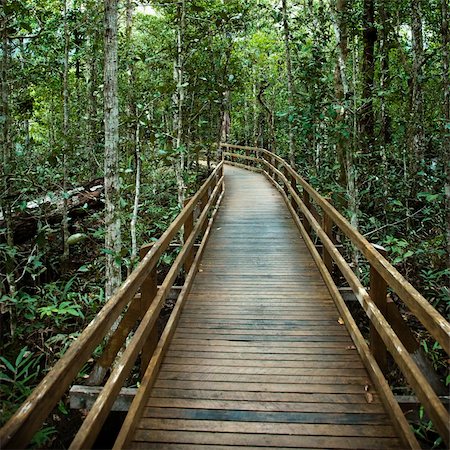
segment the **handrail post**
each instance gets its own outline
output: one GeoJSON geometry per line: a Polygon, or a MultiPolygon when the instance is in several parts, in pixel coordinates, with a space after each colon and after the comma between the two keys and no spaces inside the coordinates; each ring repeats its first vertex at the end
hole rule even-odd
{"type": "MultiPolygon", "coordinates": [[[[387,283],[375,268],[370,264],[370,296],[384,317],[387,317],[387,283]]],[[[370,345],[373,354],[379,366],[383,373],[387,373],[387,349],[382,339],[371,321],[370,326],[370,345]]],[[[378,245],[373,244],[373,247],[384,257],[386,257],[386,249],[378,245]]]]}
{"type": "MultiPolygon", "coordinates": [[[[220,179],[224,177],[224,165],[222,164],[219,171],[218,171],[214,187],[219,183],[220,179]]],[[[224,185],[223,182],[219,190],[222,192],[224,191],[224,185]]],[[[205,200],[208,201],[209,197],[212,194],[208,194],[208,198],[205,200]]],[[[206,221],[205,223],[207,223],[206,221]]],[[[212,193],[212,190],[211,191],[212,193]]]]}
{"type": "Polygon", "coordinates": [[[286,195],[287,198],[289,198],[290,194],[289,185],[288,187],[289,179],[289,172],[287,166],[283,165],[283,173],[287,181],[285,182],[283,182],[284,187],[284,191],[286,195]]]}
{"type": "MultiPolygon", "coordinates": [[[[290,180],[291,186],[294,192],[298,195],[299,193],[295,176],[291,174],[290,176],[290,180]]],[[[299,207],[293,195],[291,195],[291,204],[293,208],[297,215],[298,215],[299,209],[299,207]]]]}
{"type": "Polygon", "coordinates": [[[269,159],[266,154],[267,153],[263,153],[262,158],[264,162],[263,163],[263,169],[267,171],[267,172],[270,177],[270,168],[268,164],[269,163],[269,159]]]}
{"type": "MultiPolygon", "coordinates": [[[[310,195],[309,194],[306,190],[307,189],[303,188],[303,202],[306,208],[310,211],[311,209],[310,195]]],[[[303,219],[303,225],[308,235],[311,235],[311,226],[305,215],[304,214],[302,215],[303,219]]]]}
{"type": "MultiPolygon", "coordinates": [[[[323,214],[322,227],[327,236],[333,241],[333,222],[329,215],[324,211],[323,214]]],[[[322,258],[325,266],[330,274],[332,273],[333,265],[333,260],[330,254],[324,245],[322,245],[322,258]]]]}
{"type": "MultiPolygon", "coordinates": [[[[157,293],[158,288],[157,281],[157,269],[155,264],[155,266],[147,277],[143,282],[141,286],[141,299],[140,318],[141,320],[151,305],[157,293]]],[[[142,349],[141,356],[140,371],[142,377],[150,361],[158,342],[158,327],[156,322],[149,336],[142,349]]],[[[146,245],[140,249],[140,257],[141,261],[151,249],[153,245],[146,245]]]]}
{"type": "MultiPolygon", "coordinates": [[[[194,208],[186,219],[184,223],[183,230],[183,238],[184,244],[188,240],[191,234],[194,227],[194,208]]],[[[186,259],[184,263],[184,269],[186,274],[188,273],[192,264],[194,260],[194,246],[187,254],[186,259]]],[[[184,206],[185,206],[189,203],[190,199],[185,199],[184,206]]]]}
{"type": "MultiPolygon", "coordinates": [[[[208,192],[204,192],[206,193],[201,197],[200,202],[200,216],[201,214],[205,208],[208,202],[209,196],[208,197],[208,192]]],[[[208,224],[207,221],[205,221],[201,229],[201,234],[202,236],[205,232],[208,224]]]]}

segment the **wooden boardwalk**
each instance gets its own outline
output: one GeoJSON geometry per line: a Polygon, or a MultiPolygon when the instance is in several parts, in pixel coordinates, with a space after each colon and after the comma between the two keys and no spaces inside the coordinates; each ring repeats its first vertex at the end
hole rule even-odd
{"type": "Polygon", "coordinates": [[[263,175],[226,166],[226,193],[198,273],[158,376],[133,440],[133,448],[187,449],[244,447],[249,448],[334,448],[385,449],[402,447],[364,368],[363,364],[344,326],[340,324],[338,312],[318,271],[281,197],[263,175]]]}

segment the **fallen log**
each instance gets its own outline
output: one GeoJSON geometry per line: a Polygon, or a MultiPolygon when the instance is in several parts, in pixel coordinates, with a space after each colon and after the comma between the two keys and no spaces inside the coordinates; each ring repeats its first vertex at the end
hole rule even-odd
{"type": "MultiPolygon", "coordinates": [[[[54,225],[61,222],[63,215],[63,194],[59,194],[52,199],[48,196],[41,200],[28,202],[27,207],[24,211],[17,211],[12,215],[14,244],[22,244],[36,236],[39,228],[45,225],[54,225]]],[[[98,209],[103,208],[104,203],[101,195],[104,190],[103,179],[95,179],[81,187],[69,191],[68,206],[68,210],[69,218],[72,220],[85,215],[94,209],[98,209]]],[[[6,229],[6,222],[0,217],[0,229],[6,229]]],[[[4,233],[0,235],[0,242],[5,241],[4,233]]]]}

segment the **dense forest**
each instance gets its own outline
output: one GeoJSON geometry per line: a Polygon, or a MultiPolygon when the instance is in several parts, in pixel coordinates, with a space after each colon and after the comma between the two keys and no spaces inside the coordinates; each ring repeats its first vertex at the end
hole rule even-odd
{"type": "MultiPolygon", "coordinates": [[[[220,141],[266,148],[285,158],[369,240],[385,247],[392,262],[441,314],[449,315],[450,168],[449,14],[447,0],[187,0],[139,3],[129,0],[0,0],[1,67],[0,128],[1,176],[0,203],[0,383],[2,425],[138,263],[140,246],[159,237],[221,156],[218,145],[220,141]]],[[[424,336],[422,344],[438,369],[446,365],[438,344],[424,336]]],[[[368,280],[368,269],[353,252],[353,269],[368,280]]],[[[35,446],[52,440],[53,425],[36,436],[35,446]]],[[[68,409],[61,402],[59,412],[63,417],[68,409]]]]}

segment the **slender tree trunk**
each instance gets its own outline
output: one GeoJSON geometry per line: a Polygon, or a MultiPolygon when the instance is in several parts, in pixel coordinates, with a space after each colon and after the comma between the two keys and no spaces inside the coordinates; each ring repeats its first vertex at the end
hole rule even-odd
{"type": "Polygon", "coordinates": [[[285,56],[287,76],[288,100],[289,112],[288,116],[289,150],[289,159],[291,166],[295,167],[295,147],[294,124],[294,119],[293,121],[295,107],[294,102],[294,87],[291,56],[290,43],[291,38],[290,34],[288,8],[287,0],[282,0],[283,23],[285,47],[285,56]]]}
{"type": "Polygon", "coordinates": [[[133,264],[137,261],[138,255],[137,236],[136,229],[139,207],[141,180],[141,163],[140,140],[140,126],[138,120],[136,127],[135,146],[135,192],[134,203],[130,227],[132,245],[131,256],[131,267],[133,267],[133,264]]]}
{"type": "MultiPolygon", "coordinates": [[[[358,160],[356,154],[358,150],[357,135],[358,137],[358,122],[357,115],[353,114],[353,139],[351,149],[346,152],[347,168],[347,181],[348,185],[347,190],[349,200],[348,204],[348,208],[350,216],[350,223],[357,231],[359,227],[359,201],[358,178],[358,160]]],[[[353,86],[356,92],[358,63],[357,50],[357,41],[355,36],[352,48],[353,52],[353,69],[352,73],[353,81],[353,86]]],[[[356,246],[352,244],[353,252],[353,268],[355,273],[359,274],[359,264],[360,254],[356,246]]],[[[357,107],[356,94],[353,97],[353,110],[356,111],[357,107]]]]}
{"type": "MultiPolygon", "coordinates": [[[[220,136],[220,142],[228,142],[228,138],[229,136],[231,123],[230,112],[230,104],[229,106],[230,98],[230,91],[228,90],[224,92],[223,97],[222,110],[223,108],[222,115],[221,127],[220,136]]],[[[218,155],[218,160],[221,160],[221,155],[218,155]]]]}
{"type": "Polygon", "coordinates": [[[380,111],[381,133],[382,144],[384,148],[391,142],[391,119],[387,109],[386,92],[389,88],[390,84],[390,73],[389,68],[390,64],[389,55],[390,46],[388,21],[386,9],[386,0],[380,0],[379,13],[382,27],[380,45],[380,88],[383,94],[380,97],[380,111]]]}
{"type": "MultiPolygon", "coordinates": [[[[0,74],[0,116],[4,119],[0,121],[0,171],[2,192],[0,192],[0,212],[3,214],[6,226],[6,242],[7,248],[5,266],[5,284],[0,277],[0,295],[8,295],[13,298],[17,293],[16,282],[17,278],[16,273],[16,266],[13,230],[14,228],[12,213],[13,182],[12,175],[14,170],[13,165],[13,156],[11,134],[11,120],[9,104],[10,104],[10,82],[9,78],[10,50],[10,42],[8,34],[8,18],[5,13],[0,16],[1,47],[0,74]]],[[[9,331],[12,338],[15,333],[15,329],[16,319],[11,308],[2,302],[0,305],[0,331],[3,335],[3,319],[4,315],[9,315],[9,331]]],[[[1,0],[0,4],[3,9],[6,4],[6,0],[1,0]]]]}
{"type": "Polygon", "coordinates": [[[185,29],[186,7],[185,0],[182,0],[177,6],[177,58],[174,67],[174,79],[176,83],[176,90],[174,94],[174,149],[178,155],[174,162],[174,169],[177,182],[179,207],[183,209],[186,189],[184,180],[185,162],[185,150],[183,147],[184,125],[184,117],[183,117],[185,93],[184,88],[184,37],[185,29]]]}
{"type": "Polygon", "coordinates": [[[338,64],[340,79],[342,86],[342,91],[345,99],[348,97],[349,87],[346,71],[346,64],[348,53],[348,40],[346,22],[346,18],[345,18],[347,6],[347,0],[337,0],[334,4],[334,0],[330,0],[331,11],[332,15],[332,24],[338,48],[338,64]]]}
{"type": "MultiPolygon", "coordinates": [[[[389,65],[390,67],[389,52],[390,47],[389,38],[388,21],[386,9],[386,0],[380,0],[379,5],[379,14],[381,23],[380,56],[380,88],[381,92],[380,99],[380,132],[381,138],[380,147],[382,166],[383,192],[383,198],[387,198],[389,191],[388,171],[387,148],[391,141],[391,120],[386,99],[386,94],[390,85],[390,78],[389,65]]],[[[383,208],[383,215],[387,221],[385,208],[383,208]]]]}
{"type": "Polygon", "coordinates": [[[136,100],[134,92],[135,76],[134,64],[132,60],[132,53],[131,42],[133,22],[134,6],[134,2],[131,0],[127,0],[126,5],[125,41],[126,55],[126,68],[129,75],[128,80],[128,87],[127,94],[128,100],[126,103],[126,107],[128,119],[128,126],[126,130],[127,142],[126,147],[130,152],[131,156],[135,154],[135,141],[137,122],[137,113],[136,100]]]}
{"type": "Polygon", "coordinates": [[[449,21],[448,0],[441,0],[441,4],[442,22],[441,27],[443,54],[443,59],[442,63],[443,69],[443,75],[442,79],[443,85],[443,102],[444,118],[442,144],[442,156],[445,167],[446,181],[445,185],[446,203],[446,219],[447,227],[446,231],[447,241],[447,267],[450,267],[450,131],[448,127],[450,127],[450,107],[449,58],[450,35],[449,32],[449,21]]]}
{"type": "Polygon", "coordinates": [[[252,142],[253,146],[258,146],[258,131],[259,113],[258,109],[257,90],[257,83],[255,79],[255,75],[253,71],[253,82],[252,86],[253,94],[253,121],[252,119],[253,127],[253,131],[252,142]]]}
{"type": "Polygon", "coordinates": [[[125,31],[127,67],[127,71],[130,75],[128,79],[128,95],[129,97],[127,105],[128,113],[128,118],[130,125],[128,129],[128,139],[134,156],[135,164],[135,185],[134,200],[130,223],[131,245],[131,258],[130,270],[132,270],[134,265],[138,259],[137,230],[136,230],[138,218],[141,183],[141,170],[140,131],[139,119],[137,109],[134,92],[135,76],[134,65],[131,60],[132,56],[131,46],[131,42],[133,27],[134,4],[131,0],[127,0],[126,7],[126,27],[125,31]]]}
{"type": "MultiPolygon", "coordinates": [[[[1,65],[1,97],[0,114],[3,120],[0,121],[0,139],[1,163],[2,188],[3,192],[0,193],[0,208],[4,215],[6,227],[6,244],[10,250],[7,254],[6,267],[6,278],[9,294],[14,297],[16,290],[16,278],[15,269],[14,246],[12,208],[13,184],[12,176],[13,174],[13,156],[11,134],[10,95],[9,65],[10,63],[10,42],[8,34],[8,18],[5,14],[0,17],[1,35],[1,48],[2,52],[1,65]]],[[[6,6],[6,0],[1,1],[2,8],[6,6]]]]}
{"type": "Polygon", "coordinates": [[[362,153],[369,154],[369,169],[371,165],[370,162],[376,159],[373,154],[374,150],[374,125],[375,121],[374,117],[373,104],[374,72],[374,54],[375,44],[377,37],[377,33],[375,25],[375,15],[374,0],[364,0],[363,13],[363,21],[364,25],[363,36],[363,50],[362,73],[362,95],[363,105],[360,116],[360,131],[362,139],[362,153]]]}
{"type": "Polygon", "coordinates": [[[105,293],[106,299],[110,298],[121,282],[121,240],[119,206],[120,191],[119,182],[119,122],[118,99],[118,44],[117,40],[118,0],[104,0],[105,10],[105,56],[104,79],[104,104],[105,126],[105,221],[106,233],[105,237],[106,261],[106,286],[105,293]]]}
{"type": "Polygon", "coordinates": [[[69,258],[69,246],[68,242],[69,234],[68,201],[67,195],[68,187],[67,161],[70,150],[70,140],[69,131],[70,127],[69,120],[69,85],[68,81],[69,71],[69,55],[70,37],[68,27],[68,19],[67,0],[64,0],[64,57],[63,80],[63,133],[64,137],[63,162],[63,204],[62,221],[63,249],[62,262],[63,270],[66,272],[69,258]]]}
{"type": "Polygon", "coordinates": [[[276,147],[275,124],[275,117],[273,111],[266,103],[263,97],[265,92],[269,85],[270,84],[266,83],[260,85],[259,94],[258,92],[257,98],[258,102],[262,108],[265,114],[265,121],[267,125],[269,131],[268,142],[268,149],[274,153],[276,147]]]}
{"type": "Polygon", "coordinates": [[[424,155],[425,139],[423,111],[424,113],[424,101],[422,84],[424,57],[423,34],[422,23],[421,0],[411,1],[411,17],[413,62],[412,67],[411,94],[410,133],[410,148],[411,174],[414,178],[418,166],[424,155]]]}
{"type": "Polygon", "coordinates": [[[100,166],[95,157],[97,151],[97,147],[99,139],[99,131],[97,122],[98,114],[98,107],[96,95],[97,83],[97,36],[96,33],[88,37],[90,55],[88,61],[88,79],[87,83],[88,123],[87,127],[88,131],[87,142],[87,146],[89,150],[89,154],[93,156],[97,164],[97,170],[94,165],[92,175],[94,176],[100,166]]]}
{"type": "MultiPolygon", "coordinates": [[[[335,73],[335,88],[336,96],[341,104],[340,110],[337,115],[338,128],[340,129],[349,122],[347,102],[350,101],[350,91],[347,76],[348,39],[346,21],[346,11],[347,5],[346,0],[336,0],[336,5],[331,0],[332,21],[338,48],[337,65],[335,73]]],[[[338,131],[337,146],[337,152],[341,167],[340,178],[340,182],[345,184],[348,200],[342,206],[347,206],[351,224],[358,229],[358,204],[357,167],[354,160],[355,145],[355,141],[357,133],[357,123],[356,114],[353,114],[353,144],[349,140],[342,132],[338,131]]],[[[356,84],[356,70],[357,62],[356,53],[354,50],[353,59],[353,88],[356,84]]],[[[356,248],[353,248],[353,255],[354,269],[357,270],[358,264],[358,253],[356,248]]],[[[353,110],[356,111],[356,98],[353,94],[353,110]]],[[[357,46],[354,44],[353,49],[357,46]]]]}
{"type": "MultiPolygon", "coordinates": [[[[346,72],[348,52],[348,42],[346,20],[345,18],[347,5],[346,0],[336,0],[336,6],[331,0],[331,6],[333,27],[337,44],[337,60],[334,77],[335,91],[335,95],[340,105],[336,118],[337,126],[338,130],[336,144],[336,150],[340,168],[339,177],[339,184],[345,189],[348,183],[347,172],[347,159],[346,155],[349,150],[349,144],[343,133],[340,131],[347,121],[347,114],[346,101],[348,101],[349,89],[346,72]]],[[[341,206],[345,206],[344,199],[341,206]]]]}

